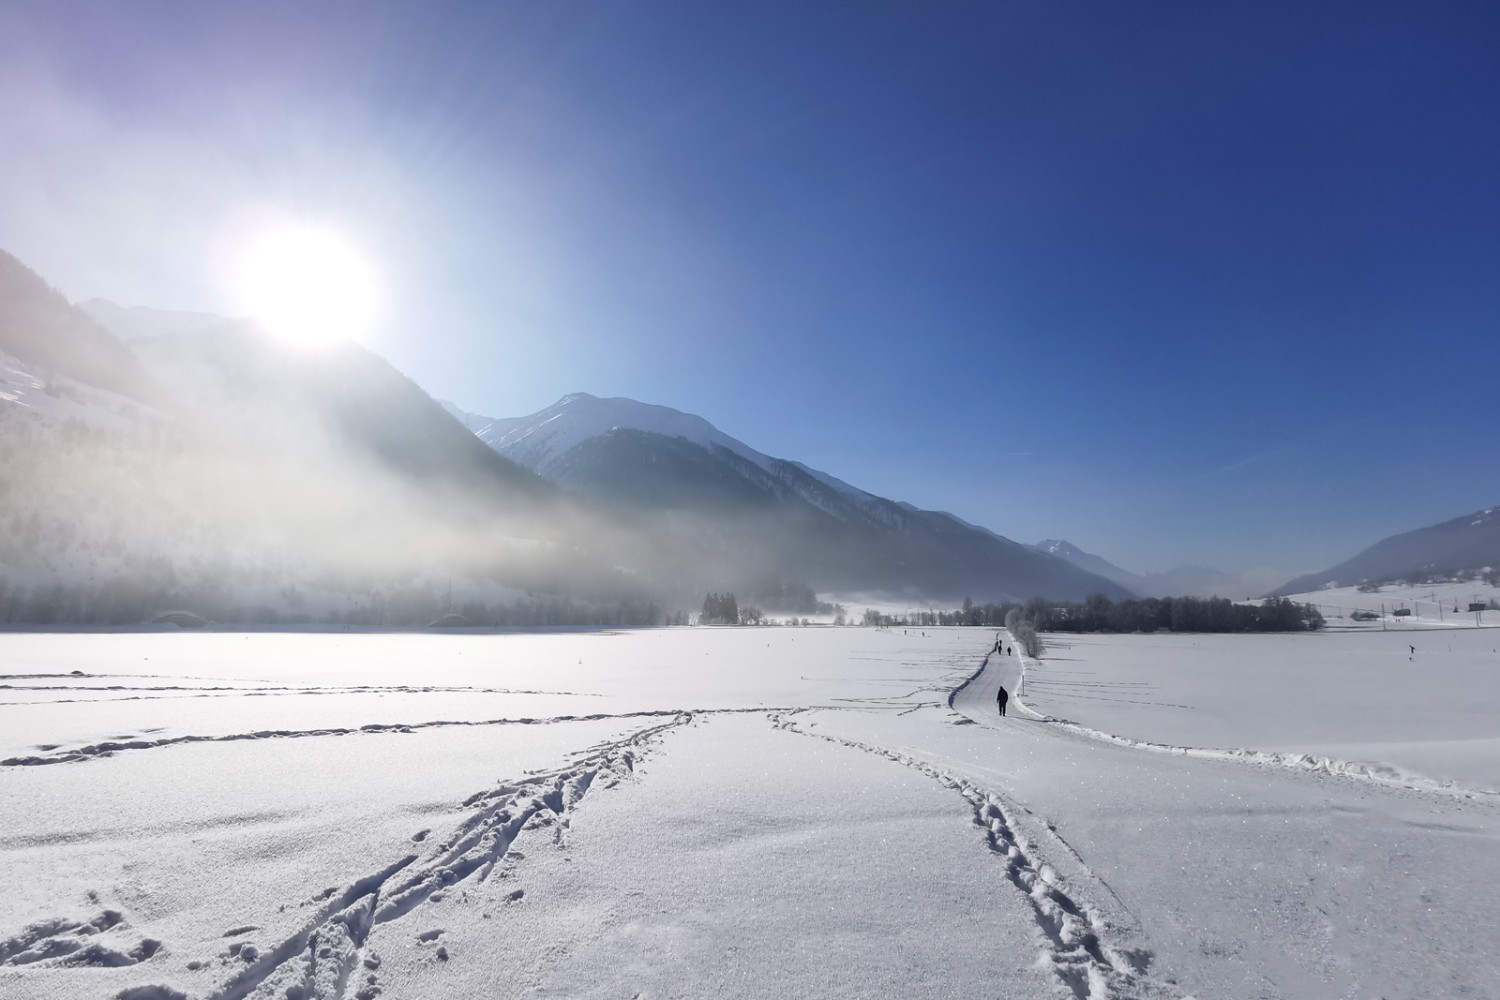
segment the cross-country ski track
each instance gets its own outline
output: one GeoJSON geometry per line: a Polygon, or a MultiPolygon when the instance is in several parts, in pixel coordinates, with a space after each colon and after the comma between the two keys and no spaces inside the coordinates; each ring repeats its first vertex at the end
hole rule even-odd
{"type": "Polygon", "coordinates": [[[120,825],[49,835],[45,824],[0,838],[0,861],[25,890],[0,912],[0,997],[118,997],[122,1000],[331,1000],[445,996],[628,997],[976,997],[1102,1000],[1181,998],[1500,997],[1493,886],[1500,885],[1500,802],[1485,790],[1298,754],[1168,746],[1122,737],[1033,711],[1017,693],[1018,658],[985,652],[994,632],[956,630],[936,643],[883,633],[856,680],[830,674],[806,698],[766,697],[764,705],[683,703],[535,719],[440,720],[204,735],[174,731],[112,745],[73,737],[0,768],[10,814],[114,781],[131,788],[190,772],[207,783],[242,768],[323,768],[333,784],[363,760],[367,785],[323,809],[266,801],[277,785],[246,782],[242,815],[160,827],[156,845],[120,825]],[[443,803],[453,779],[380,797],[401,766],[468,768],[485,751],[518,767],[443,803]],[[106,855],[117,849],[147,875],[114,874],[106,855]],[[1008,717],[997,716],[998,684],[1012,692],[1008,717]]]}

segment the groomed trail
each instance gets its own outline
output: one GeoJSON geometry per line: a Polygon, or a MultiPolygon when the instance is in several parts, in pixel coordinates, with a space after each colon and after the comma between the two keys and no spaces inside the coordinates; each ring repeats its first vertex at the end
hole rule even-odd
{"type": "Polygon", "coordinates": [[[10,801],[33,813],[74,798],[72,841],[43,824],[0,841],[0,875],[17,876],[28,910],[0,910],[0,995],[140,1000],[374,1000],[378,997],[966,997],[1122,1000],[1499,996],[1500,959],[1491,941],[1500,873],[1500,811],[1493,798],[1214,748],[1172,748],[1117,737],[1033,712],[1018,695],[1020,660],[986,653],[992,633],[863,632],[859,635],[774,633],[754,633],[645,636],[639,642],[695,644],[655,708],[570,718],[443,720],[268,733],[247,718],[245,736],[166,735],[114,746],[71,739],[0,771],[10,801]],[[740,648],[754,638],[747,664],[795,662],[785,674],[806,688],[766,683],[760,704],[671,707],[702,703],[706,650],[740,648]],[[154,786],[174,789],[163,804],[197,810],[166,821],[135,798],[154,786]],[[90,794],[119,787],[115,816],[98,818],[90,794]],[[996,714],[997,685],[1012,691],[1008,717],[996,714]],[[855,665],[834,672],[829,650],[855,665]]]}

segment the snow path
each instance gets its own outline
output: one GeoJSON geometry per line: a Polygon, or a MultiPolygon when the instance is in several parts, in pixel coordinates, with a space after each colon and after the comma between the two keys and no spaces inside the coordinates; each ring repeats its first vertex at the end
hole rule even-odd
{"type": "Polygon", "coordinates": [[[987,655],[976,674],[953,692],[948,705],[976,720],[994,713],[997,685],[1008,684],[1010,712],[1019,711],[1024,717],[1095,739],[1139,750],[1215,760],[1282,767],[1341,776],[1391,786],[1469,799],[1484,798],[1500,801],[1500,790],[1467,786],[1452,780],[1431,778],[1391,764],[1371,761],[1351,761],[1310,753],[1294,753],[1238,748],[1209,748],[1174,745],[1122,736],[1037,711],[1016,693],[1023,670],[1035,670],[1039,664],[1018,651],[1012,656],[987,655]],[[969,687],[986,674],[995,675],[987,680],[969,687]]]}
{"type": "Polygon", "coordinates": [[[831,738],[870,745],[915,760],[920,766],[991,789],[1013,829],[1025,833],[1036,847],[1026,853],[1055,868],[1094,905],[1142,935],[1159,959],[1194,995],[1232,998],[1499,995],[1500,955],[1492,940],[1495,904],[1491,887],[1500,884],[1500,813],[1489,799],[1475,799],[1232,758],[1155,753],[1015,715],[1001,720],[994,709],[995,684],[1015,677],[1014,661],[994,661],[954,693],[956,715],[928,709],[910,716],[899,735],[871,713],[819,711],[796,715],[799,725],[831,738]]]}
{"type": "MultiPolygon", "coordinates": [[[[59,729],[40,766],[0,766],[0,970],[0,996],[142,1000],[338,1000],[434,996],[1056,997],[1117,1000],[1500,996],[1500,953],[1490,938],[1500,916],[1500,801],[1469,790],[1291,763],[1273,753],[1165,747],[1049,719],[1012,697],[1010,718],[995,715],[995,685],[1016,689],[1017,660],[982,656],[989,630],[677,630],[596,637],[407,644],[466,658],[415,668],[482,706],[486,690],[601,692],[600,715],[528,720],[413,716],[414,722],[272,732],[257,724],[281,710],[264,698],[242,704],[237,732],[192,731],[212,702],[185,703],[170,733],[88,744],[93,716],[59,729]],[[552,651],[547,670],[514,660],[516,648],[552,651]],[[489,664],[466,665],[477,648],[493,649],[489,664]]],[[[426,685],[349,685],[350,675],[397,679],[359,662],[325,676],[351,700],[378,686],[396,700],[426,685]]],[[[190,667],[210,674],[244,668],[227,660],[190,667]]],[[[239,644],[191,636],[192,650],[239,644]]]]}

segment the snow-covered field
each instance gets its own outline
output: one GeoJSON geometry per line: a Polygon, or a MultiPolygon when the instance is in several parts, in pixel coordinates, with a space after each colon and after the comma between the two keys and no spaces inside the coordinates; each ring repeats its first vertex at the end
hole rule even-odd
{"type": "Polygon", "coordinates": [[[1490,790],[1500,789],[1500,628],[1372,630],[1250,635],[1048,635],[1046,657],[1027,673],[1027,702],[1039,712],[1121,737],[1176,746],[1250,749],[1294,758],[1305,754],[1365,766],[1407,784],[1422,777],[1490,790]]]}
{"type": "Polygon", "coordinates": [[[1387,631],[1402,628],[1470,628],[1478,626],[1500,626],[1500,610],[1493,608],[1476,612],[1468,610],[1471,604],[1500,605],[1500,588],[1477,580],[1418,585],[1401,583],[1382,585],[1370,592],[1361,592],[1356,586],[1332,588],[1290,596],[1292,601],[1317,605],[1332,629],[1361,628],[1387,631]],[[1371,619],[1356,621],[1351,617],[1356,611],[1376,615],[1371,619]]]}
{"type": "Polygon", "coordinates": [[[573,634],[0,634],[0,997],[244,998],[419,997],[1500,997],[1500,795],[1500,711],[1500,630],[1282,636],[1054,637],[1047,659],[1027,664],[1026,701],[997,718],[995,686],[1017,687],[1017,659],[987,655],[994,633],[977,629],[688,629],[573,634]]]}

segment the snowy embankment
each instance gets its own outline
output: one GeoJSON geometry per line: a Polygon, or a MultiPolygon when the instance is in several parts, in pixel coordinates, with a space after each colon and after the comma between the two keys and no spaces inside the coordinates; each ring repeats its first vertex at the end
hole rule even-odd
{"type": "MultiPolygon", "coordinates": [[[[1013,699],[1010,718],[995,715],[995,685],[1017,688],[1016,658],[984,656],[994,634],[984,629],[707,629],[566,635],[0,635],[0,882],[0,996],[329,1000],[383,996],[946,996],[1123,998],[1492,995],[1500,963],[1486,929],[1500,920],[1490,887],[1500,881],[1500,806],[1494,801],[1222,757],[1214,748],[1310,738],[1372,708],[1379,692],[1399,702],[1412,663],[1373,659],[1364,701],[1342,697],[1335,645],[1262,646],[1248,637],[1199,637],[1197,687],[1178,701],[1150,687],[1168,682],[1115,636],[1029,664],[1025,700],[1078,726],[1041,721],[1013,699]],[[1307,711],[1276,721],[1238,695],[1244,667],[1279,657],[1299,660],[1307,711]],[[1186,737],[1205,753],[1150,753],[1135,744],[1186,737]]],[[[1456,732],[1463,705],[1429,697],[1418,714],[1435,734],[1456,732]]],[[[1483,706],[1496,688],[1476,673],[1467,704],[1483,706]]]]}

